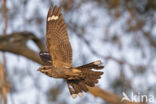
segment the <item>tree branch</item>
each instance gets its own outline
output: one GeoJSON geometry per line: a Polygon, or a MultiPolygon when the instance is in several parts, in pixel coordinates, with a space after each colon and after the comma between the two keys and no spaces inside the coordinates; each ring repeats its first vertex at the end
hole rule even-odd
{"type": "MultiPolygon", "coordinates": [[[[9,90],[10,86],[9,88],[9,83],[6,81],[5,76],[4,68],[2,64],[0,62],[0,93],[3,97],[4,101],[4,104],[7,104],[7,93],[8,93],[10,89],[9,90]]],[[[2,100],[1,98],[0,101],[2,100]]],[[[1,96],[0,95],[0,97],[1,97],[1,96]]]]}
{"type": "MultiPolygon", "coordinates": [[[[3,65],[6,69],[6,57],[4,52],[2,53],[3,59],[3,64],[4,65],[0,64],[0,75],[1,79],[0,77],[1,80],[0,80],[2,92],[2,94],[4,101],[3,99],[4,103],[5,104],[7,104],[7,93],[5,84],[7,83],[5,79],[6,79],[6,76],[4,75],[6,71],[4,70],[3,65]]],[[[3,11],[3,15],[4,23],[3,35],[6,35],[8,24],[7,13],[6,0],[2,0],[3,11]]],[[[1,98],[0,100],[1,102],[1,98]]]]}
{"type": "Polygon", "coordinates": [[[26,45],[26,42],[29,40],[33,40],[40,50],[45,50],[44,46],[41,40],[38,39],[33,33],[27,32],[15,32],[17,33],[12,33],[8,35],[2,36],[0,36],[0,50],[4,52],[9,52],[19,55],[21,55],[27,58],[40,64],[42,64],[42,63],[39,57],[38,53],[31,49],[26,45]]]}
{"type": "Polygon", "coordinates": [[[126,101],[121,102],[121,97],[118,96],[114,94],[107,91],[103,90],[100,88],[96,86],[97,87],[88,87],[90,93],[96,97],[99,97],[103,99],[107,102],[113,104],[144,104],[146,103],[141,103],[131,102],[124,100],[126,101]]]}

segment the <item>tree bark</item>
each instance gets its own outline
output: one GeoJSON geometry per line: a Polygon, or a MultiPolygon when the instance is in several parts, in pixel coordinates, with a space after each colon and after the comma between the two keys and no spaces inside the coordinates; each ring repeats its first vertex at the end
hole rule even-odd
{"type": "Polygon", "coordinates": [[[40,64],[42,64],[42,63],[39,57],[38,52],[36,52],[28,47],[26,44],[27,41],[30,40],[34,41],[34,42],[38,47],[41,50],[45,50],[44,46],[41,40],[36,37],[33,33],[27,32],[15,32],[17,33],[12,33],[4,36],[0,36],[0,50],[4,52],[9,52],[19,55],[23,56],[27,58],[40,64]]]}

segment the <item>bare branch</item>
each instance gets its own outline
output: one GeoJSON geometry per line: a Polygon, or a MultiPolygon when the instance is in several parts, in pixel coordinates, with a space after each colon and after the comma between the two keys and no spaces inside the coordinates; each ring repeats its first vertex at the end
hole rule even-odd
{"type": "MultiPolygon", "coordinates": [[[[6,67],[6,57],[4,52],[3,52],[3,66],[2,66],[1,64],[0,68],[1,72],[0,71],[1,76],[0,77],[1,77],[1,81],[0,82],[2,86],[2,95],[4,99],[4,104],[7,104],[7,93],[5,84],[7,83],[5,79],[6,79],[6,76],[4,75],[5,73],[3,72],[5,72],[3,67],[7,68],[6,67]]],[[[3,35],[6,35],[8,25],[7,14],[6,1],[7,0],[2,0],[3,12],[4,24],[3,35]]]]}
{"type": "Polygon", "coordinates": [[[96,87],[88,87],[90,93],[96,97],[99,97],[103,99],[107,102],[113,104],[146,104],[144,103],[140,103],[125,101],[121,102],[121,97],[118,96],[114,94],[101,89],[102,88],[96,87]]]}
{"type": "Polygon", "coordinates": [[[42,63],[39,57],[38,53],[31,49],[26,45],[26,42],[29,40],[33,40],[37,46],[38,46],[40,50],[45,50],[44,46],[41,40],[38,39],[33,33],[27,32],[15,32],[17,33],[12,33],[8,35],[2,36],[0,36],[0,50],[4,52],[10,52],[15,54],[24,56],[29,59],[34,61],[40,64],[42,64],[42,63]]]}
{"type": "MultiPolygon", "coordinates": [[[[4,99],[4,104],[7,104],[7,93],[8,93],[10,89],[9,84],[6,80],[5,78],[5,74],[3,65],[0,63],[0,92],[2,95],[4,99]]],[[[2,100],[2,99],[1,98],[1,100],[2,100]]]]}
{"type": "Polygon", "coordinates": [[[3,34],[6,35],[8,25],[7,12],[6,4],[6,0],[2,0],[3,12],[4,23],[4,27],[3,34]]]}

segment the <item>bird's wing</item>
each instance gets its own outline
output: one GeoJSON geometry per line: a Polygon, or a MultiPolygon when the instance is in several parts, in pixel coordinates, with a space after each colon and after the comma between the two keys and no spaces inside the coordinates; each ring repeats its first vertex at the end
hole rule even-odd
{"type": "Polygon", "coordinates": [[[71,45],[69,41],[66,25],[64,21],[63,16],[61,12],[61,8],[58,8],[56,5],[53,9],[53,12],[52,9],[52,5],[49,9],[47,17],[47,24],[46,33],[47,43],[47,47],[49,51],[51,58],[52,60],[53,58],[52,65],[55,67],[65,67],[67,68],[72,67],[72,50],[71,45]]]}
{"type": "Polygon", "coordinates": [[[41,51],[39,54],[40,57],[44,65],[49,66],[47,65],[52,65],[52,60],[50,54],[46,51],[41,51]]]}

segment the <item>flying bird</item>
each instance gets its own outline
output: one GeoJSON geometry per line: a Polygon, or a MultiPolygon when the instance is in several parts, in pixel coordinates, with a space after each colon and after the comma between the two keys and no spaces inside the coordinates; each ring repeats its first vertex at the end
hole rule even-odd
{"type": "Polygon", "coordinates": [[[61,8],[59,8],[56,6],[53,8],[50,6],[47,17],[46,32],[46,43],[48,51],[42,51],[39,53],[40,57],[43,62],[43,66],[42,66],[37,70],[51,77],[56,78],[61,78],[66,80],[68,87],[70,93],[73,98],[75,98],[78,96],[76,95],[82,96],[83,94],[83,92],[87,92],[88,90],[87,86],[92,87],[94,87],[97,82],[98,84],[98,79],[100,79],[103,73],[102,71],[98,71],[104,68],[101,61],[99,60],[81,66],[75,67],[72,66],[72,48],[69,39],[65,22],[64,21],[63,16],[61,12],[61,8]]]}

